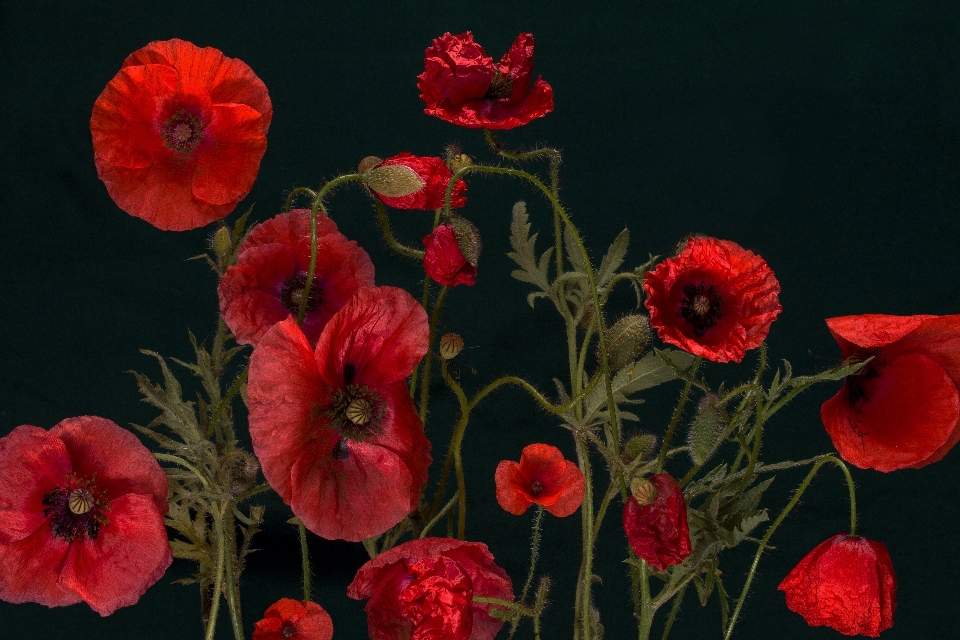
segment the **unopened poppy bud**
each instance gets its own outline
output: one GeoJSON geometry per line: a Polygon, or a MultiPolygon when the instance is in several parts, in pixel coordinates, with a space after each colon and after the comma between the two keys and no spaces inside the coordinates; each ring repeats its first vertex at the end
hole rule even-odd
{"type": "Polygon", "coordinates": [[[425,183],[412,168],[399,164],[385,166],[377,166],[365,172],[365,184],[378,195],[390,198],[397,198],[410,195],[422,190],[425,183]]]}
{"type": "Polygon", "coordinates": [[[358,168],[357,172],[360,174],[365,174],[372,169],[383,162],[383,160],[376,156],[367,156],[360,162],[358,168]]]}
{"type": "Polygon", "coordinates": [[[652,334],[649,320],[645,315],[637,314],[631,314],[621,318],[605,332],[605,339],[611,372],[616,372],[635,361],[646,349],[650,343],[652,334]]]}
{"type": "Polygon", "coordinates": [[[234,496],[238,496],[251,488],[256,480],[259,469],[259,464],[253,456],[245,451],[235,450],[226,454],[221,458],[220,467],[223,486],[234,496]]]}
{"type": "Polygon", "coordinates": [[[655,485],[649,480],[645,478],[632,478],[630,485],[630,489],[631,493],[639,505],[645,505],[652,504],[656,499],[658,495],[658,491],[655,485]]]}
{"type": "Polygon", "coordinates": [[[464,167],[471,166],[474,164],[471,158],[467,155],[460,152],[459,148],[453,147],[447,147],[446,163],[450,170],[455,173],[464,167]]]}
{"type": "Polygon", "coordinates": [[[230,254],[232,247],[232,241],[231,234],[228,228],[222,225],[214,234],[211,240],[211,246],[215,254],[221,258],[228,256],[230,254]]]}
{"type": "Polygon", "coordinates": [[[694,464],[701,466],[714,454],[720,444],[720,440],[726,426],[725,413],[718,397],[714,394],[708,394],[701,399],[699,405],[688,434],[688,443],[690,447],[690,454],[694,464]]]}
{"type": "Polygon", "coordinates": [[[466,219],[458,216],[452,216],[450,220],[457,242],[464,257],[470,264],[476,267],[481,249],[481,238],[478,229],[466,219]]]}
{"type": "Polygon", "coordinates": [[[425,247],[423,264],[426,272],[433,280],[444,286],[472,285],[476,283],[477,263],[480,250],[480,236],[476,228],[465,219],[454,216],[449,222],[440,225],[429,235],[424,237],[422,241],[425,247]]]}
{"type": "Polygon", "coordinates": [[[657,438],[652,434],[639,434],[629,439],[624,447],[621,458],[625,464],[629,464],[634,461],[642,461],[648,459],[656,449],[657,445],[657,438]]]}
{"type": "Polygon", "coordinates": [[[464,341],[458,334],[452,333],[445,333],[440,339],[439,345],[440,357],[444,360],[452,360],[461,352],[464,347],[464,341]]]}

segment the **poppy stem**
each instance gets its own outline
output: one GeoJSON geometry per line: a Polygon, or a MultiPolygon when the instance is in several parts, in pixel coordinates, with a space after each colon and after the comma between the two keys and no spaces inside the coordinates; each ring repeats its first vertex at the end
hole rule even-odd
{"type": "Polygon", "coordinates": [[[309,196],[313,201],[316,197],[316,192],[306,187],[299,187],[291,191],[288,195],[283,212],[286,213],[291,210],[294,199],[299,195],[305,194],[309,196]]]}
{"type": "Polygon", "coordinates": [[[423,372],[420,390],[420,400],[419,413],[421,421],[425,423],[429,398],[431,370],[433,355],[433,346],[436,335],[436,331],[441,310],[450,287],[442,286],[439,294],[434,304],[430,319],[428,338],[428,349],[423,364],[423,372]]]}
{"type": "Polygon", "coordinates": [[[215,527],[215,534],[218,552],[214,584],[214,588],[205,636],[205,640],[213,640],[214,638],[219,609],[223,583],[226,551],[223,533],[222,519],[215,509],[212,511],[215,527]]]}
{"type": "MultiPolygon", "coordinates": [[[[540,528],[544,509],[542,505],[536,504],[537,509],[533,524],[531,543],[531,560],[529,572],[519,600],[522,603],[526,602],[527,595],[534,576],[536,563],[538,559],[540,539],[540,528]]],[[[512,621],[511,629],[508,636],[508,640],[512,640],[519,622],[519,618],[512,621]]]]}
{"type": "Polygon", "coordinates": [[[380,200],[375,199],[374,203],[382,233],[388,245],[396,252],[401,255],[415,259],[422,260],[424,256],[424,252],[402,244],[395,238],[384,206],[380,200]]]}
{"type": "MultiPolygon", "coordinates": [[[[686,384],[674,412],[661,444],[657,466],[655,473],[662,473],[671,441],[687,403],[692,387],[692,379],[686,383],[686,384]]],[[[702,361],[702,356],[697,356],[694,361],[690,369],[690,377],[694,377],[702,361]]]]}
{"type": "Polygon", "coordinates": [[[301,553],[303,573],[304,602],[310,601],[311,591],[311,572],[308,546],[305,525],[297,518],[297,524],[301,549],[301,553]]]}
{"type": "Polygon", "coordinates": [[[846,478],[849,490],[851,503],[851,536],[855,536],[856,518],[855,490],[852,478],[847,467],[839,458],[828,454],[818,458],[813,466],[790,500],[768,529],[760,542],[747,576],[746,580],[724,636],[724,640],[729,640],[756,571],[762,553],[773,534],[797,503],[805,490],[806,490],[821,467],[828,462],[832,462],[842,470],[846,478]]]}

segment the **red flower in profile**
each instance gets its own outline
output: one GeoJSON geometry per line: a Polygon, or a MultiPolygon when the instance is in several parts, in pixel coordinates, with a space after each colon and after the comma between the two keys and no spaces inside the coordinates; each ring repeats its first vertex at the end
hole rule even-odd
{"type": "Polygon", "coordinates": [[[406,542],[372,559],[361,568],[347,590],[347,595],[354,599],[370,598],[365,608],[368,616],[368,634],[372,640],[493,640],[504,622],[489,614],[492,605],[473,601],[474,596],[512,601],[514,597],[511,579],[495,562],[486,545],[446,538],[426,538],[406,542]]]}
{"type": "MultiPolygon", "coordinates": [[[[385,204],[396,209],[411,209],[434,210],[444,206],[447,188],[454,174],[440,157],[421,157],[404,152],[370,166],[361,165],[366,176],[365,185],[385,204]]],[[[463,208],[466,204],[466,182],[458,179],[451,192],[451,208],[463,208]]],[[[364,161],[376,162],[377,158],[371,157],[364,161]]]]}
{"type": "Polygon", "coordinates": [[[34,426],[19,426],[0,441],[0,600],[14,603],[33,602],[52,607],[86,601],[94,611],[105,617],[121,607],[132,605],[161,577],[173,560],[163,520],[167,510],[167,477],[151,453],[134,435],[105,418],[84,416],[64,420],[48,431],[34,426]]]}
{"type": "Polygon", "coordinates": [[[330,615],[319,605],[311,601],[303,602],[287,598],[283,598],[271,605],[266,611],[263,619],[255,623],[253,640],[331,640],[333,636],[333,624],[330,615]]]}
{"type": "Polygon", "coordinates": [[[890,557],[884,544],[863,538],[839,534],[817,546],[787,575],[778,588],[785,592],[787,608],[802,615],[809,626],[828,626],[845,635],[861,635],[878,638],[880,632],[893,626],[896,581],[890,557]]]}
{"type": "Polygon", "coordinates": [[[565,460],[559,449],[550,445],[536,443],[527,446],[523,449],[519,463],[505,460],[498,464],[495,475],[497,501],[503,509],[514,515],[521,515],[534,503],[541,505],[554,516],[567,517],[578,509],[583,499],[585,488],[584,475],[574,462],[565,460]]]}
{"type": "Polygon", "coordinates": [[[439,225],[428,235],[423,238],[422,242],[425,248],[423,261],[424,269],[431,279],[444,286],[475,285],[480,248],[480,238],[478,230],[464,218],[454,216],[450,222],[439,225]]]}
{"type": "Polygon", "coordinates": [[[121,209],[163,230],[186,230],[202,226],[229,214],[251,189],[266,147],[266,134],[272,118],[272,106],[265,85],[243,61],[226,57],[217,48],[201,48],[180,39],[153,42],[131,54],[95,102],[90,123],[97,171],[112,198],[121,209]]]}
{"type": "Polygon", "coordinates": [[[637,556],[659,571],[680,563],[691,553],[691,547],[685,502],[680,486],[673,477],[664,472],[634,483],[631,488],[632,494],[625,503],[623,514],[624,529],[630,544],[637,556]]]}
{"type": "MultiPolygon", "coordinates": [[[[284,319],[298,315],[310,265],[310,210],[298,209],[274,217],[254,227],[239,249],[237,263],[228,268],[218,286],[220,312],[238,343],[256,345],[267,329],[284,319]]],[[[315,344],[323,328],[333,315],[348,302],[359,287],[374,287],[374,268],[367,252],[338,232],[336,224],[329,218],[320,214],[317,219],[317,261],[302,326],[303,331],[310,343],[315,344]]]]}
{"type": "Polygon", "coordinates": [[[940,460],[960,439],[960,315],[944,316],[896,316],[868,314],[827,319],[828,328],[840,346],[843,358],[873,359],[855,375],[847,376],[839,393],[822,405],[821,418],[841,458],[857,466],[887,472],[907,467],[918,468],[940,460]]]}
{"type": "Polygon", "coordinates": [[[508,53],[496,64],[473,39],[471,31],[454,36],[447,33],[435,40],[425,53],[425,70],[417,79],[421,97],[426,104],[425,113],[466,128],[509,129],[523,125],[553,110],[553,90],[540,76],[531,88],[534,40],[532,34],[524,33],[518,36],[508,53]]]}
{"type": "Polygon", "coordinates": [[[741,361],[747,350],[758,347],[768,334],[770,326],[782,309],[777,298],[781,287],[763,258],[733,242],[709,237],[691,237],[677,256],[665,260],[645,275],[643,287],[647,295],[645,305],[650,315],[650,322],[664,342],[675,345],[688,352],[716,362],[741,361]]]}
{"type": "Polygon", "coordinates": [[[362,288],[325,326],[314,349],[292,317],[276,324],[265,333],[251,355],[248,380],[249,424],[253,447],[266,479],[309,530],[324,538],[357,541],[385,532],[417,507],[420,490],[426,482],[430,447],[405,381],[427,350],[429,326],[425,310],[405,291],[392,287],[362,288]]]}

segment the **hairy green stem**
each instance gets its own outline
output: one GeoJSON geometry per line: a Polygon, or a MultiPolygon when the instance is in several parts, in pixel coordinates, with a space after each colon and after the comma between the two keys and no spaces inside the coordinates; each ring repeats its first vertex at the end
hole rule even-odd
{"type": "Polygon", "coordinates": [[[283,210],[285,213],[290,211],[294,200],[298,195],[305,194],[309,196],[311,200],[315,199],[317,194],[311,189],[304,187],[298,187],[290,192],[288,196],[283,210]]]}
{"type": "Polygon", "coordinates": [[[432,359],[433,361],[433,347],[436,335],[436,331],[441,310],[450,287],[443,286],[434,304],[429,323],[428,344],[428,350],[424,359],[423,366],[423,371],[420,392],[419,414],[422,422],[426,422],[426,416],[429,399],[432,359]]]}
{"type": "Polygon", "coordinates": [[[396,240],[390,225],[389,219],[384,206],[380,200],[376,199],[374,202],[381,231],[388,245],[392,249],[399,254],[413,259],[422,260],[424,256],[424,252],[405,245],[396,240]]]}
{"type": "Polygon", "coordinates": [[[182,458],[171,454],[153,453],[154,457],[159,460],[175,463],[191,471],[200,481],[209,492],[214,492],[212,483],[202,471],[182,458]]]}
{"type": "Polygon", "coordinates": [[[311,573],[309,553],[306,531],[305,527],[298,517],[297,524],[301,549],[301,553],[303,576],[304,602],[310,601],[311,593],[311,573]]]}
{"type": "MultiPolygon", "coordinates": [[[[662,473],[666,459],[666,455],[675,431],[685,408],[687,402],[693,385],[692,381],[688,381],[684,388],[679,401],[675,409],[661,444],[656,471],[656,473],[662,473]]],[[[702,356],[697,356],[694,361],[690,369],[690,373],[691,377],[695,377],[697,371],[702,361],[702,356]]]]}

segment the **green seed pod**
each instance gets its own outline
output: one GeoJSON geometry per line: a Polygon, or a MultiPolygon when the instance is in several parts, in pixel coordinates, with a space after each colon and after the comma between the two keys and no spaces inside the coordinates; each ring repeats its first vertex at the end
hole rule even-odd
{"type": "Polygon", "coordinates": [[[688,434],[688,443],[692,460],[696,465],[701,466],[713,455],[720,444],[721,437],[726,426],[726,416],[724,410],[719,401],[719,397],[713,394],[702,397],[688,434]]]}
{"type": "Polygon", "coordinates": [[[624,447],[621,458],[625,464],[629,464],[635,461],[644,461],[650,458],[657,448],[658,440],[656,436],[644,433],[636,435],[629,439],[624,447]]]}
{"type": "Polygon", "coordinates": [[[606,345],[611,372],[616,372],[633,362],[640,356],[649,345],[651,340],[651,329],[649,320],[645,315],[631,314],[621,318],[605,332],[606,345]]]}
{"type": "Polygon", "coordinates": [[[424,188],[424,182],[413,168],[398,164],[385,166],[376,166],[365,173],[365,183],[374,192],[385,197],[403,197],[418,192],[424,188]]]}
{"type": "Polygon", "coordinates": [[[458,334],[452,333],[447,333],[440,338],[439,345],[439,351],[441,359],[446,360],[452,360],[461,352],[464,347],[464,341],[458,334]]]}

